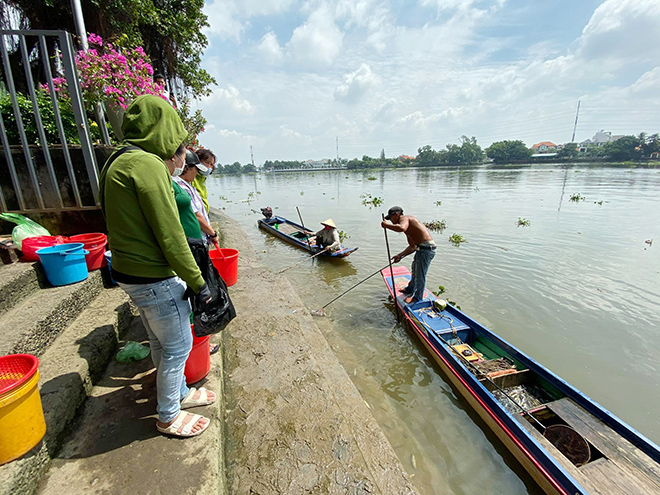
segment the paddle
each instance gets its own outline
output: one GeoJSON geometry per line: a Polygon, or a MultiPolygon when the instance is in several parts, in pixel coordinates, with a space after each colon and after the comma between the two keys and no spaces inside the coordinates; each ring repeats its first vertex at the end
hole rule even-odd
{"type": "MultiPolygon", "coordinates": [[[[340,298],[347,293],[361,284],[379,273],[384,269],[391,265],[389,264],[383,267],[362,280],[351,287],[338,296],[333,299],[319,309],[311,311],[310,314],[313,316],[323,317],[326,316],[325,308],[340,298]]],[[[394,284],[394,279],[392,279],[392,280],[394,284]]]]}
{"type": "Polygon", "coordinates": [[[305,262],[311,260],[316,257],[327,251],[329,248],[329,246],[315,254],[310,257],[305,258],[305,259],[294,264],[278,272],[278,274],[281,274],[288,270],[305,262]]]}
{"type": "MultiPolygon", "coordinates": [[[[297,212],[302,226],[305,233],[306,234],[307,234],[307,230],[304,225],[304,224],[300,211],[298,207],[296,207],[297,212]]],[[[308,245],[309,251],[312,252],[312,248],[309,240],[309,236],[306,236],[306,240],[308,245]]]]}
{"type": "MultiPolygon", "coordinates": [[[[392,259],[388,240],[387,229],[383,227],[384,232],[388,258],[391,278],[394,287],[394,279],[391,259],[392,259]]],[[[395,304],[396,313],[397,319],[397,323],[400,323],[400,317],[398,305],[395,304]]],[[[385,221],[385,217],[382,213],[382,220],[385,221]]]]}

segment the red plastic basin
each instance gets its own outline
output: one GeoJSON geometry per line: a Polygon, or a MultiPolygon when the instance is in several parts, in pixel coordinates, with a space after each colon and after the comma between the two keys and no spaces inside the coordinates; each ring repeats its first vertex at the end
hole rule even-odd
{"type": "Polygon", "coordinates": [[[23,255],[21,260],[26,262],[39,261],[39,258],[36,251],[42,248],[49,247],[67,242],[66,237],[62,236],[37,236],[24,239],[22,243],[22,251],[23,255]]]}
{"type": "Polygon", "coordinates": [[[86,234],[80,234],[69,237],[69,242],[79,242],[84,244],[84,248],[90,253],[86,256],[86,263],[89,271],[95,270],[104,267],[107,263],[104,255],[105,253],[107,242],[107,236],[102,233],[88,233],[86,234]]]}
{"type": "MultiPolygon", "coordinates": [[[[186,379],[186,384],[190,385],[199,381],[206,377],[210,370],[210,346],[209,344],[210,336],[202,337],[196,337],[193,331],[193,345],[190,353],[185,365],[184,372],[186,379]]],[[[193,325],[191,325],[191,330],[192,332],[193,325]]]]}

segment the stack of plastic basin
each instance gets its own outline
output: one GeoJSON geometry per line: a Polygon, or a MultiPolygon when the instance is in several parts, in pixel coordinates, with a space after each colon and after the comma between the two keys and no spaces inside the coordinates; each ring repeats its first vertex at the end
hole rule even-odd
{"type": "Polygon", "coordinates": [[[86,258],[87,267],[89,271],[92,271],[106,266],[105,250],[107,242],[107,236],[102,233],[88,233],[69,237],[69,242],[83,243],[85,249],[89,251],[89,253],[86,258]]]}
{"type": "Polygon", "coordinates": [[[234,249],[216,249],[209,252],[209,256],[216,269],[228,287],[233,285],[237,282],[238,262],[239,251],[234,249]]]}
{"type": "Polygon", "coordinates": [[[110,282],[114,285],[118,285],[118,284],[114,279],[112,276],[111,261],[112,256],[112,252],[109,250],[104,254],[108,270],[110,282]]]}
{"type": "Polygon", "coordinates": [[[209,345],[210,336],[200,337],[196,337],[193,330],[193,325],[191,325],[191,331],[193,331],[193,342],[192,349],[186,362],[184,370],[187,385],[195,383],[206,377],[210,370],[210,343],[209,345]]]}
{"type": "Polygon", "coordinates": [[[0,465],[4,464],[20,457],[29,451],[39,443],[45,434],[46,426],[38,386],[39,377],[38,366],[38,359],[34,356],[27,354],[15,354],[0,357],[0,465]]]}
{"type": "Polygon", "coordinates": [[[88,276],[88,271],[85,259],[88,252],[82,243],[66,243],[40,249],[37,252],[47,278],[50,283],[55,286],[67,285],[85,280],[88,276]]]}
{"type": "Polygon", "coordinates": [[[48,247],[67,242],[66,237],[60,236],[37,236],[24,239],[22,243],[22,255],[21,261],[30,261],[28,262],[40,261],[36,251],[44,247],[48,247]]]}

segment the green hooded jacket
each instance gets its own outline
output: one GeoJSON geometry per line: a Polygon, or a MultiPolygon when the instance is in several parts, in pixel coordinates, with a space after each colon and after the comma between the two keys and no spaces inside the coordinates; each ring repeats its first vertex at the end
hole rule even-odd
{"type": "Polygon", "coordinates": [[[208,200],[208,191],[206,185],[207,178],[199,173],[197,173],[195,178],[192,183],[193,187],[197,190],[202,200],[206,210],[208,214],[210,210],[208,200]]]}
{"type": "Polygon", "coordinates": [[[188,134],[175,110],[162,98],[152,95],[143,95],[136,98],[126,110],[122,126],[126,142],[142,149],[124,152],[109,165],[106,163],[100,175],[100,203],[107,224],[113,269],[119,272],[137,277],[160,278],[178,275],[193,291],[198,292],[204,284],[200,271],[192,255],[179,219],[170,173],[163,160],[171,159],[188,134]]]}

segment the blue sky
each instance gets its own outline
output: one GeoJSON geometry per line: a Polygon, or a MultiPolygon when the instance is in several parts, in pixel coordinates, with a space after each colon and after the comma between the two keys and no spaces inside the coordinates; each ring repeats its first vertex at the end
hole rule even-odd
{"type": "Polygon", "coordinates": [[[252,145],[256,164],[278,159],[306,160],[336,157],[337,138],[340,157],[378,156],[383,148],[387,156],[416,155],[419,147],[429,144],[437,149],[458,141],[462,135],[475,136],[483,147],[502,139],[522,139],[530,146],[539,141],[570,142],[578,99],[582,106],[575,140],[582,141],[602,129],[618,134],[660,131],[660,0],[554,0],[320,0],[303,2],[295,0],[217,0],[206,3],[204,10],[209,17],[208,44],[202,64],[218,81],[212,95],[198,102],[209,122],[200,142],[214,151],[221,163],[248,162],[252,145]]]}

